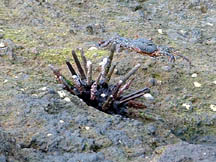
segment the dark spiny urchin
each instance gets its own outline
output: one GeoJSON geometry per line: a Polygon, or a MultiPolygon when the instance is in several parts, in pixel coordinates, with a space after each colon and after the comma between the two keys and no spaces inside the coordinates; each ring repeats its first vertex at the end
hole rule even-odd
{"type": "Polygon", "coordinates": [[[125,90],[129,88],[134,79],[134,78],[128,81],[129,78],[137,71],[141,64],[138,64],[133,68],[120,80],[115,84],[110,84],[109,86],[109,81],[116,66],[116,62],[112,65],[111,65],[115,49],[115,45],[113,45],[111,49],[110,55],[106,58],[104,58],[101,64],[101,71],[98,76],[96,80],[92,80],[92,65],[91,61],[87,61],[82,49],[80,49],[82,61],[82,66],[75,52],[76,51],[72,51],[72,55],[75,63],[77,67],[78,74],[74,69],[70,62],[66,60],[66,63],[72,75],[73,80],[72,82],[65,78],[60,72],[60,70],[55,68],[51,65],[49,66],[55,75],[57,79],[57,81],[63,85],[65,90],[69,91],[71,94],[76,95],[84,101],[89,105],[94,107],[104,112],[111,114],[118,114],[122,115],[127,116],[127,107],[141,108],[145,108],[145,105],[137,101],[133,100],[142,96],[146,93],[150,92],[149,88],[144,88],[133,93],[126,95],[122,95],[125,90]]]}

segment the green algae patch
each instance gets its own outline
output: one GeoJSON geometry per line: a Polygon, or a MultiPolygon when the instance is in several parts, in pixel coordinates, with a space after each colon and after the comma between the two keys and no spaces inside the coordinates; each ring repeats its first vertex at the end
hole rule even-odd
{"type": "Polygon", "coordinates": [[[110,51],[108,50],[101,50],[95,49],[97,50],[89,50],[85,52],[85,56],[89,59],[94,60],[95,57],[100,57],[107,56],[108,55],[110,51]]]}
{"type": "Polygon", "coordinates": [[[36,47],[38,43],[37,42],[36,40],[33,40],[33,38],[27,35],[26,32],[29,29],[24,28],[20,29],[12,29],[4,28],[4,37],[5,39],[9,39],[15,42],[16,43],[28,46],[29,47],[36,47]]]}
{"type": "MultiPolygon", "coordinates": [[[[41,53],[39,57],[42,59],[46,60],[49,63],[62,64],[66,62],[64,61],[68,59],[72,61],[73,63],[72,54],[72,49],[70,48],[63,48],[59,49],[49,49],[41,53]]],[[[108,55],[109,51],[107,50],[100,50],[96,49],[94,50],[89,50],[85,52],[85,55],[88,60],[92,60],[93,61],[97,58],[103,57],[108,55]]],[[[80,55],[80,51],[76,51],[79,58],[80,59],[81,59],[80,55]]]]}

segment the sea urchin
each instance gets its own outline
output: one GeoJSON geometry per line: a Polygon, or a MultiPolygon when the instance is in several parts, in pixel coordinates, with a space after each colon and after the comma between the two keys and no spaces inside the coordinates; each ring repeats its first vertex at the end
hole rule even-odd
{"type": "Polygon", "coordinates": [[[120,80],[115,84],[109,84],[110,79],[117,64],[115,62],[112,66],[112,62],[115,50],[115,44],[111,48],[110,55],[106,58],[104,58],[101,64],[101,69],[99,74],[95,81],[92,78],[92,65],[91,61],[87,61],[87,60],[82,49],[80,49],[82,62],[82,66],[74,50],[72,52],[73,59],[77,67],[77,73],[69,61],[65,61],[72,75],[72,81],[70,81],[61,74],[59,69],[55,68],[53,65],[49,65],[55,76],[58,82],[63,85],[65,90],[69,91],[71,94],[76,95],[89,105],[94,107],[104,112],[111,114],[118,114],[122,115],[127,116],[127,107],[141,108],[145,108],[145,105],[140,102],[133,100],[140,97],[146,93],[150,92],[150,88],[144,88],[132,93],[126,95],[122,95],[124,91],[129,88],[134,79],[134,78],[130,79],[133,74],[137,71],[141,64],[138,64],[134,67],[120,80]]]}

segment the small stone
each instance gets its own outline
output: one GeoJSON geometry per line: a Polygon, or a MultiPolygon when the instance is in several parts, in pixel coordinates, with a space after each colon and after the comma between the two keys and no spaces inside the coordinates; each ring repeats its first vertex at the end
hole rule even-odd
{"type": "Polygon", "coordinates": [[[169,72],[171,69],[171,67],[169,66],[164,66],[161,68],[165,71],[169,72]]]}
{"type": "Polygon", "coordinates": [[[101,97],[105,97],[107,95],[103,93],[102,92],[101,97]]]}
{"type": "Polygon", "coordinates": [[[0,33],[0,39],[3,39],[4,38],[4,34],[0,33]]]}
{"type": "Polygon", "coordinates": [[[59,91],[57,92],[61,98],[64,98],[66,95],[64,91],[59,91]]]}
{"type": "Polygon", "coordinates": [[[158,33],[160,34],[164,34],[163,33],[162,29],[158,29],[158,33]]]}
{"type": "Polygon", "coordinates": [[[196,78],[197,76],[196,72],[195,74],[194,72],[191,76],[192,78],[196,78]]]}
{"type": "Polygon", "coordinates": [[[7,83],[8,82],[7,78],[5,81],[4,79],[4,83],[7,83]]]}
{"type": "Polygon", "coordinates": [[[32,94],[33,97],[38,97],[38,95],[36,94],[32,94]]]}
{"type": "Polygon", "coordinates": [[[69,97],[65,97],[64,100],[67,102],[71,102],[70,98],[69,97]]]}
{"type": "Polygon", "coordinates": [[[183,103],[182,106],[186,108],[188,110],[189,110],[191,106],[189,104],[185,103],[183,103]]]}
{"type": "Polygon", "coordinates": [[[206,25],[210,26],[214,26],[214,24],[207,22],[206,25]]]}
{"type": "Polygon", "coordinates": [[[0,48],[4,48],[5,46],[5,45],[2,41],[0,44],[0,48]]]}
{"type": "Polygon", "coordinates": [[[108,58],[104,58],[102,62],[99,63],[99,65],[103,67],[104,66],[107,64],[108,58]]]}
{"type": "Polygon", "coordinates": [[[48,136],[46,137],[49,137],[53,135],[50,133],[46,135],[48,136]]]}
{"type": "Polygon", "coordinates": [[[145,95],[144,93],[144,97],[148,100],[154,100],[154,98],[150,93],[146,93],[145,95]]]}
{"type": "Polygon", "coordinates": [[[86,125],[85,129],[88,130],[91,128],[87,126],[86,125]]]}
{"type": "Polygon", "coordinates": [[[96,50],[98,49],[95,47],[91,47],[88,49],[89,51],[96,50]]]}
{"type": "Polygon", "coordinates": [[[148,134],[151,135],[155,135],[157,128],[153,125],[148,125],[147,128],[148,134]]]}
{"type": "Polygon", "coordinates": [[[210,107],[211,110],[215,112],[216,112],[216,105],[211,104],[210,107]]]}
{"type": "Polygon", "coordinates": [[[214,83],[215,84],[216,84],[216,80],[212,82],[214,83]]]}
{"type": "Polygon", "coordinates": [[[63,120],[59,120],[60,123],[64,123],[64,121],[63,120]]]}
{"type": "Polygon", "coordinates": [[[196,82],[194,82],[194,86],[197,87],[201,87],[202,85],[200,83],[196,82]]]}
{"type": "Polygon", "coordinates": [[[94,34],[94,29],[93,25],[90,25],[86,26],[86,29],[87,33],[91,35],[94,34]]]}
{"type": "Polygon", "coordinates": [[[150,86],[155,86],[157,84],[157,80],[154,78],[150,78],[149,81],[148,81],[150,86]]]}
{"type": "Polygon", "coordinates": [[[45,91],[47,90],[47,87],[43,87],[38,90],[45,91]]]}

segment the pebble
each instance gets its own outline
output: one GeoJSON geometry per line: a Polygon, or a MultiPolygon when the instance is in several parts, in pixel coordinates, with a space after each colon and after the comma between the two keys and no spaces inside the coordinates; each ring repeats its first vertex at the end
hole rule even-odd
{"type": "Polygon", "coordinates": [[[59,120],[60,123],[64,123],[64,121],[63,120],[59,120]]]}
{"type": "Polygon", "coordinates": [[[216,80],[212,82],[214,83],[215,84],[216,84],[216,80]]]}
{"type": "Polygon", "coordinates": [[[189,104],[185,103],[183,103],[182,106],[186,108],[188,110],[189,110],[191,106],[189,104]]]}
{"type": "Polygon", "coordinates": [[[0,39],[4,38],[4,34],[1,34],[0,32],[0,39]]]}
{"type": "Polygon", "coordinates": [[[98,49],[95,47],[91,47],[88,49],[89,51],[96,50],[98,49]]]}
{"type": "Polygon", "coordinates": [[[38,90],[45,91],[47,90],[47,87],[43,87],[38,90]]]}
{"type": "Polygon", "coordinates": [[[146,93],[145,95],[144,93],[144,97],[148,100],[154,100],[154,98],[150,93],[146,93]]]}
{"type": "Polygon", "coordinates": [[[163,30],[162,29],[158,29],[158,33],[161,34],[163,34],[163,30]]]}
{"type": "Polygon", "coordinates": [[[33,97],[38,97],[38,95],[36,94],[32,94],[33,97]]]}
{"type": "Polygon", "coordinates": [[[101,97],[105,97],[107,95],[103,93],[102,92],[101,97]]]}
{"type": "Polygon", "coordinates": [[[214,24],[207,22],[206,25],[210,26],[214,26],[214,24]]]}
{"type": "Polygon", "coordinates": [[[57,92],[61,98],[64,98],[66,95],[64,91],[57,91],[57,92]]]}
{"type": "Polygon", "coordinates": [[[64,100],[67,102],[71,102],[70,98],[69,97],[65,97],[64,100]]]}
{"type": "Polygon", "coordinates": [[[5,46],[5,45],[2,41],[0,44],[0,48],[4,48],[5,46]]]}
{"type": "Polygon", "coordinates": [[[157,84],[157,80],[154,78],[150,78],[148,82],[149,82],[150,86],[155,86],[157,84]]]}
{"type": "Polygon", "coordinates": [[[194,72],[191,76],[192,78],[196,78],[197,76],[196,72],[195,74],[194,72]]]}
{"type": "Polygon", "coordinates": [[[49,133],[48,135],[47,133],[47,137],[49,137],[53,135],[49,133]]]}
{"type": "Polygon", "coordinates": [[[211,110],[215,112],[216,112],[216,105],[211,104],[210,107],[211,110]]]}
{"type": "Polygon", "coordinates": [[[197,87],[201,87],[202,85],[200,83],[196,82],[194,82],[194,86],[197,87]]]}
{"type": "Polygon", "coordinates": [[[7,78],[5,81],[4,79],[4,83],[7,83],[8,82],[7,78]]]}
{"type": "Polygon", "coordinates": [[[87,126],[86,125],[85,129],[88,130],[91,128],[87,126]]]}

